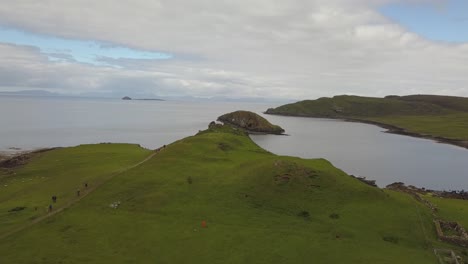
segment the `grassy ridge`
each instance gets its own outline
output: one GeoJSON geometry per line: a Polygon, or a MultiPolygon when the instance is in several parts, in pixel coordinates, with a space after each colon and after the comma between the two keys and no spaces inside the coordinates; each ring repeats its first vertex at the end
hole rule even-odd
{"type": "Polygon", "coordinates": [[[30,163],[25,166],[8,170],[4,169],[0,171],[0,235],[6,231],[24,224],[46,214],[50,203],[55,208],[62,206],[75,197],[78,189],[84,190],[84,182],[92,186],[98,184],[111,174],[139,161],[148,155],[150,151],[141,148],[136,145],[124,144],[101,144],[99,145],[83,145],[78,147],[58,149],[53,151],[36,154],[30,163]],[[16,207],[26,207],[21,212],[7,212],[16,207]],[[58,198],[56,203],[52,203],[51,198],[55,194],[58,198]]]}
{"type": "Polygon", "coordinates": [[[423,95],[411,95],[407,96],[403,96],[398,99],[411,102],[421,102],[434,104],[445,108],[450,109],[457,111],[468,112],[468,98],[464,97],[445,96],[423,95]]]}
{"type": "Polygon", "coordinates": [[[273,114],[295,116],[350,119],[376,122],[401,128],[403,131],[418,134],[423,134],[427,136],[445,138],[451,140],[455,140],[464,141],[468,140],[468,98],[443,96],[423,95],[413,95],[411,96],[388,96],[384,98],[377,98],[353,96],[336,96],[332,98],[322,98],[315,100],[307,100],[285,105],[272,109],[266,111],[267,114],[273,114]]]}
{"type": "Polygon", "coordinates": [[[400,116],[378,117],[369,118],[368,120],[403,128],[408,131],[419,134],[424,135],[434,136],[457,140],[468,141],[468,114],[462,113],[433,116],[400,116]]]}
{"type": "MultiPolygon", "coordinates": [[[[323,159],[310,160],[276,156],[261,149],[242,133],[224,127],[210,130],[174,143],[140,166],[118,175],[71,208],[40,223],[0,241],[0,255],[4,263],[74,263],[78,262],[97,263],[365,263],[438,263],[432,252],[432,245],[440,246],[436,240],[430,211],[408,195],[370,187],[350,177],[323,159]],[[110,208],[109,204],[118,201],[122,203],[117,209],[110,208]],[[207,228],[201,227],[202,221],[206,221],[207,228]]],[[[51,166],[56,163],[50,157],[58,153],[44,153],[44,160],[32,162],[29,166],[51,166]]],[[[142,153],[128,153],[128,159],[142,158],[142,153]]],[[[54,174],[54,167],[36,174],[54,174]]],[[[72,163],[67,165],[68,171],[81,167],[72,163]]],[[[88,146],[99,152],[104,145],[88,146]]],[[[71,155],[76,149],[69,149],[71,155]]],[[[45,188],[42,184],[36,188],[45,188]]]]}
{"type": "Polygon", "coordinates": [[[218,120],[223,122],[240,128],[245,130],[249,132],[255,132],[275,134],[280,134],[284,133],[284,129],[277,125],[272,125],[269,121],[257,114],[249,111],[237,111],[228,113],[218,117],[218,120]]]}

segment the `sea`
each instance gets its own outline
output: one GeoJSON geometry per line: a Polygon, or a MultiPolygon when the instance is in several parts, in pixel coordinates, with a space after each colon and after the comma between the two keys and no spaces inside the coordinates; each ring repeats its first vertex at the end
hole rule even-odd
{"type": "Polygon", "coordinates": [[[403,182],[407,184],[438,190],[468,190],[468,150],[463,148],[430,140],[386,133],[385,129],[373,125],[326,119],[263,115],[267,108],[280,106],[280,104],[270,103],[194,101],[151,101],[66,97],[0,96],[0,153],[9,155],[20,152],[42,148],[74,146],[84,144],[109,142],[116,143],[133,143],[149,149],[154,149],[192,135],[205,128],[220,115],[237,110],[247,110],[260,114],[273,123],[281,126],[286,130],[287,136],[267,135],[251,135],[252,140],[261,147],[275,154],[293,156],[304,158],[325,158],[347,173],[373,180],[381,187],[394,182],[403,182]]]}

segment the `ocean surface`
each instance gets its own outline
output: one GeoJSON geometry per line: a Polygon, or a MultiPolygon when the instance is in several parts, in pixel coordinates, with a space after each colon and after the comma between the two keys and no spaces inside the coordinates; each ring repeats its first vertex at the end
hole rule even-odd
{"type": "MultiPolygon", "coordinates": [[[[147,148],[153,149],[194,134],[207,128],[208,124],[222,114],[237,110],[248,110],[260,114],[268,108],[278,106],[274,104],[228,102],[129,101],[106,99],[9,96],[0,96],[0,152],[9,153],[40,148],[107,142],[137,143],[147,148]]],[[[379,187],[398,181],[422,187],[443,190],[468,190],[468,150],[458,147],[423,139],[385,133],[383,129],[372,125],[324,119],[272,116],[263,115],[270,121],[283,127],[290,136],[254,135],[250,137],[261,147],[276,154],[295,156],[305,158],[326,158],[339,168],[350,174],[376,180],[379,187]]]]}

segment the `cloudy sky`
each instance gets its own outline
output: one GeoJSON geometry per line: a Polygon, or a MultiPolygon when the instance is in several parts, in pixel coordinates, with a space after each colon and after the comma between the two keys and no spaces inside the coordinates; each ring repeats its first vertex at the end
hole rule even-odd
{"type": "Polygon", "coordinates": [[[347,94],[374,96],[414,94],[442,94],[468,96],[468,0],[260,0],[133,0],[129,1],[93,0],[0,0],[0,91],[12,91],[37,89],[66,94],[105,96],[141,96],[250,97],[300,99],[347,94]]]}

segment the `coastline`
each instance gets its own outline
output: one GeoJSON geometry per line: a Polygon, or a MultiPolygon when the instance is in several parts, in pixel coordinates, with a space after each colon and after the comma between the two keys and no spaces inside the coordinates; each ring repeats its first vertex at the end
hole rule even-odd
{"type": "Polygon", "coordinates": [[[438,143],[448,144],[468,149],[468,141],[458,140],[424,134],[413,132],[407,131],[406,129],[396,126],[374,121],[358,119],[348,118],[331,118],[334,119],[339,119],[348,122],[352,122],[369,124],[378,126],[387,129],[386,133],[396,134],[401,135],[432,140],[438,143]]]}
{"type": "MultiPolygon", "coordinates": [[[[365,177],[356,176],[352,174],[348,174],[349,176],[358,180],[367,185],[383,190],[391,190],[403,192],[425,194],[431,193],[437,197],[464,200],[468,200],[468,192],[461,190],[450,190],[452,191],[442,190],[428,189],[411,185],[406,185],[402,182],[395,182],[383,187],[376,185],[375,180],[368,179],[365,177]]],[[[63,147],[52,147],[50,148],[41,148],[27,151],[25,150],[14,153],[6,153],[0,152],[0,170],[8,170],[27,164],[31,158],[38,154],[58,149],[65,148],[63,147]]],[[[368,122],[355,119],[339,119],[348,122],[353,122],[366,123],[379,126],[390,130],[385,133],[390,133],[406,135],[404,131],[400,134],[398,130],[404,130],[400,128],[385,124],[381,124],[377,122],[369,121],[368,122]]],[[[235,128],[240,129],[245,132],[247,136],[251,134],[256,135],[266,135],[270,133],[247,131],[241,128],[235,128]]],[[[275,135],[288,135],[286,134],[272,134],[275,135]]],[[[410,133],[409,136],[413,136],[410,133]]]]}
{"type": "Polygon", "coordinates": [[[29,151],[23,151],[15,153],[9,154],[0,153],[0,169],[8,169],[24,165],[34,156],[38,154],[58,149],[62,148],[60,147],[53,147],[51,148],[42,148],[29,151]]]}
{"type": "Polygon", "coordinates": [[[434,141],[438,143],[448,144],[459,147],[463,148],[468,149],[468,141],[459,140],[442,137],[438,136],[434,136],[426,134],[422,134],[414,132],[407,131],[406,129],[396,126],[388,124],[375,121],[354,118],[336,117],[313,116],[297,115],[279,114],[275,114],[264,112],[264,114],[271,115],[283,116],[288,117],[295,117],[318,118],[325,118],[345,121],[346,122],[351,122],[368,124],[378,126],[388,130],[384,132],[386,133],[395,134],[413,137],[418,138],[428,139],[434,141]]]}

